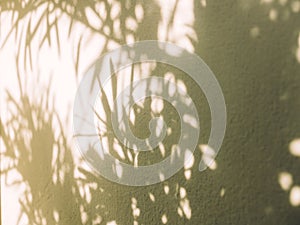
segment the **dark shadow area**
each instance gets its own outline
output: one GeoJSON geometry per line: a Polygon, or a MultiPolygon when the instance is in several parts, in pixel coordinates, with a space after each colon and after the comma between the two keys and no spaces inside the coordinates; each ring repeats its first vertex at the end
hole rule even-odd
{"type": "MultiPolygon", "coordinates": [[[[293,13],[290,8],[293,1],[287,1],[285,8],[276,2],[267,5],[251,2],[249,8],[243,9],[242,4],[248,5],[246,1],[228,1],[218,2],[208,2],[207,8],[195,7],[196,20],[195,29],[199,37],[199,42],[196,48],[198,53],[208,64],[215,73],[223,89],[227,105],[228,115],[228,121],[225,141],[221,151],[217,158],[218,168],[215,173],[198,174],[193,185],[198,187],[199,191],[190,195],[202,199],[207,209],[191,218],[195,225],[199,220],[206,224],[235,224],[239,223],[264,224],[299,224],[300,218],[299,208],[292,207],[289,202],[289,192],[284,192],[281,188],[278,181],[278,174],[283,171],[288,171],[293,174],[295,183],[299,185],[299,173],[300,169],[299,158],[290,155],[288,146],[291,140],[299,136],[299,122],[300,102],[299,98],[300,72],[300,65],[294,54],[300,27],[300,20],[299,13],[293,13]],[[219,190],[211,187],[221,187],[226,188],[225,197],[218,199],[219,190]],[[269,17],[271,10],[276,10],[280,16],[273,22],[269,17]],[[289,19],[281,17],[289,9],[289,19]],[[253,26],[257,32],[253,36],[253,26]],[[211,192],[202,191],[205,187],[211,192]],[[217,199],[211,200],[214,195],[217,199]]],[[[192,208],[198,207],[200,203],[192,201],[192,208]]]]}

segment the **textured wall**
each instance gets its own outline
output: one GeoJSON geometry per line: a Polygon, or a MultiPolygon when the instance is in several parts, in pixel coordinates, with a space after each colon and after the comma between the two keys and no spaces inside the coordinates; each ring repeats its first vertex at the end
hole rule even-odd
{"type": "MultiPolygon", "coordinates": [[[[0,65],[1,69],[1,170],[1,198],[2,224],[16,224],[20,215],[20,224],[214,224],[277,224],[300,225],[300,171],[299,151],[300,125],[300,101],[299,97],[300,75],[300,2],[287,0],[193,1],[163,1],[109,1],[95,4],[89,1],[50,3],[23,6],[13,1],[1,1],[0,65]],[[85,71],[98,55],[125,43],[149,39],[156,39],[173,42],[201,56],[215,74],[222,88],[226,102],[228,115],[226,135],[221,150],[216,159],[215,167],[200,173],[198,167],[201,155],[200,147],[196,149],[193,168],[185,168],[169,179],[161,183],[145,187],[131,187],[118,185],[95,175],[80,158],[72,139],[71,109],[76,88],[85,71]],[[19,24],[5,40],[15,21],[19,24]],[[64,15],[56,21],[54,15],[64,15]],[[49,25],[43,12],[49,16],[49,25]],[[94,9],[97,16],[86,8],[94,9]],[[50,86],[49,94],[44,92],[50,86]],[[56,101],[52,101],[52,96],[56,96],[56,101]],[[53,82],[49,86],[50,76],[53,82]],[[34,27],[38,27],[36,35],[34,27]]],[[[180,71],[163,65],[156,65],[154,69],[146,66],[146,73],[162,75],[172,72],[176,80],[182,80],[188,92],[195,100],[202,122],[200,144],[205,144],[210,130],[210,115],[204,96],[191,80],[180,71]]],[[[171,106],[166,106],[164,115],[174,129],[173,135],[165,144],[166,154],[170,153],[173,142],[178,137],[176,115],[171,106]]],[[[141,137],[146,137],[150,132],[144,128],[149,120],[149,99],[132,130],[141,137]]],[[[140,155],[140,161],[145,164],[159,160],[161,154],[140,155]]],[[[130,70],[126,70],[123,76],[130,76],[130,70]]]]}

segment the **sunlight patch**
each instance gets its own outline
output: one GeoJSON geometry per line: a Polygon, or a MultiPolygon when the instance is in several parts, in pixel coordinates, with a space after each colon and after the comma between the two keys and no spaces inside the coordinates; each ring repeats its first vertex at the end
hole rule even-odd
{"type": "Polygon", "coordinates": [[[300,139],[296,139],[294,140],[290,143],[289,148],[291,154],[297,157],[300,157],[300,139]]]}
{"type": "Polygon", "coordinates": [[[291,205],[295,207],[300,206],[300,186],[297,186],[293,187],[290,193],[290,201],[291,205]]]}
{"type": "Polygon", "coordinates": [[[211,146],[205,145],[199,145],[200,149],[203,155],[202,154],[201,168],[206,166],[210,168],[212,170],[216,170],[217,168],[217,164],[215,160],[216,155],[215,150],[210,147],[211,146]]]}
{"type": "Polygon", "coordinates": [[[224,197],[225,193],[226,189],[225,191],[225,188],[222,188],[220,192],[220,197],[224,197]]]}
{"type": "Polygon", "coordinates": [[[155,202],[155,196],[151,193],[149,193],[149,197],[152,202],[155,202]]]}
{"type": "Polygon", "coordinates": [[[293,178],[291,174],[286,172],[283,172],[279,174],[278,181],[280,185],[283,190],[288,191],[291,187],[293,183],[293,178]]]}
{"type": "Polygon", "coordinates": [[[191,174],[192,176],[191,170],[186,170],[185,172],[184,170],[184,175],[186,179],[186,180],[190,180],[191,178],[191,174]]]}
{"type": "Polygon", "coordinates": [[[163,224],[166,224],[168,221],[166,214],[163,214],[162,219],[161,219],[163,224]]]}
{"type": "Polygon", "coordinates": [[[144,17],[144,10],[141,4],[137,4],[135,7],[135,15],[138,22],[141,22],[144,17]]]}
{"type": "Polygon", "coordinates": [[[206,0],[201,0],[200,2],[202,6],[202,7],[206,7],[207,5],[207,4],[206,0]]]}
{"type": "Polygon", "coordinates": [[[191,219],[191,213],[192,215],[191,208],[189,202],[189,200],[185,198],[186,199],[181,200],[180,203],[181,209],[182,209],[184,214],[187,219],[191,219]]]}
{"type": "Polygon", "coordinates": [[[166,195],[169,194],[169,186],[167,185],[164,186],[164,191],[166,195]]]}
{"type": "Polygon", "coordinates": [[[179,194],[180,192],[180,198],[185,198],[187,194],[186,189],[184,187],[180,187],[179,194]]]}
{"type": "Polygon", "coordinates": [[[275,9],[271,9],[269,13],[269,19],[272,21],[276,21],[278,17],[278,11],[275,9]]]}
{"type": "Polygon", "coordinates": [[[292,12],[296,13],[300,12],[300,1],[293,1],[291,4],[291,6],[292,12]]]}

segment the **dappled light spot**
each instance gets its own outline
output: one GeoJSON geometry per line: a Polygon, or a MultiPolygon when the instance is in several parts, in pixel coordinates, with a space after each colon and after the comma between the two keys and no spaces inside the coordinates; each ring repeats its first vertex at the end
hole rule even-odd
{"type": "Polygon", "coordinates": [[[79,185],[78,189],[79,191],[79,195],[80,193],[81,198],[84,198],[85,193],[84,195],[84,193],[85,189],[84,191],[84,186],[83,185],[79,185]]]}
{"type": "Polygon", "coordinates": [[[137,199],[134,197],[131,198],[132,206],[135,206],[132,208],[135,208],[137,203],[137,199]]]}
{"type": "Polygon", "coordinates": [[[157,113],[155,114],[161,113],[162,109],[163,111],[164,105],[163,99],[155,97],[153,98],[152,99],[151,106],[151,110],[155,113],[157,113]]]}
{"type": "Polygon", "coordinates": [[[89,184],[89,187],[94,190],[96,190],[98,187],[98,183],[94,182],[93,182],[89,184]]]}
{"type": "Polygon", "coordinates": [[[199,125],[196,118],[191,115],[186,114],[184,115],[183,116],[183,121],[188,124],[192,127],[198,129],[199,127],[199,125]]]}
{"type": "Polygon", "coordinates": [[[167,196],[169,193],[170,188],[169,187],[168,185],[164,185],[164,191],[167,196]]]}
{"type": "Polygon", "coordinates": [[[187,150],[185,151],[184,162],[185,160],[184,167],[186,169],[190,169],[193,165],[195,160],[194,157],[193,153],[189,150],[187,150]]]}
{"type": "Polygon", "coordinates": [[[135,218],[140,216],[140,209],[139,208],[135,208],[134,210],[133,208],[133,217],[135,218]]]}
{"type": "Polygon", "coordinates": [[[250,36],[253,38],[257,38],[260,34],[260,30],[258,26],[255,26],[251,28],[250,31],[250,36]]]}
{"type": "Polygon", "coordinates": [[[139,113],[141,113],[141,109],[144,109],[145,105],[145,102],[146,98],[142,98],[144,99],[134,99],[136,106],[138,106],[139,107],[137,111],[139,113]]]}
{"type": "Polygon", "coordinates": [[[116,159],[115,162],[115,169],[114,167],[116,175],[120,178],[121,178],[123,173],[123,169],[121,165],[120,164],[119,160],[116,159]]]}
{"type": "Polygon", "coordinates": [[[172,128],[168,127],[167,130],[167,134],[169,137],[172,133],[172,128]]]}
{"type": "Polygon", "coordinates": [[[172,85],[169,85],[168,89],[168,93],[170,97],[173,97],[175,95],[176,91],[176,87],[172,85]]]}
{"type": "Polygon", "coordinates": [[[224,197],[226,191],[225,188],[221,188],[220,195],[220,197],[224,197]]]}
{"type": "Polygon", "coordinates": [[[180,206],[179,208],[178,206],[177,211],[178,215],[181,217],[183,217],[183,212],[180,206]]]}
{"type": "Polygon", "coordinates": [[[269,19],[272,21],[276,21],[278,17],[278,11],[275,9],[271,9],[269,12],[269,19]]]}
{"type": "MultiPolygon", "coordinates": [[[[162,93],[164,88],[163,82],[161,81],[156,80],[152,80],[151,79],[149,88],[153,90],[154,89],[155,89],[157,93],[162,93]]],[[[159,99],[163,100],[158,96],[152,96],[153,101],[155,99],[159,99]]]]}
{"type": "Polygon", "coordinates": [[[149,197],[152,202],[155,202],[155,197],[150,191],[149,193],[149,197]]]}
{"type": "Polygon", "coordinates": [[[300,157],[300,139],[296,139],[294,140],[290,143],[289,148],[290,152],[293,156],[300,157]]]}
{"type": "Polygon", "coordinates": [[[110,50],[110,51],[115,49],[120,46],[120,44],[112,40],[109,40],[107,44],[107,49],[110,50]]]}
{"type": "Polygon", "coordinates": [[[117,225],[116,221],[114,219],[113,221],[107,222],[107,225],[117,225]]]}
{"type": "Polygon", "coordinates": [[[99,18],[97,14],[95,14],[95,11],[89,7],[88,6],[85,10],[86,17],[88,21],[89,25],[98,30],[102,27],[103,24],[101,19],[99,18]]]}
{"type": "Polygon", "coordinates": [[[53,213],[53,217],[55,221],[55,222],[59,222],[59,212],[56,210],[54,210],[53,213]]]}
{"type": "Polygon", "coordinates": [[[165,157],[165,153],[166,153],[165,149],[164,144],[163,145],[160,141],[159,145],[159,149],[162,156],[163,157],[165,157]]]}
{"type": "Polygon", "coordinates": [[[132,197],[131,201],[132,200],[131,206],[132,210],[132,214],[135,219],[140,216],[140,210],[137,206],[137,202],[136,198],[132,197]]]}
{"type": "Polygon", "coordinates": [[[127,29],[132,31],[136,31],[138,27],[138,25],[135,19],[131,17],[127,17],[125,22],[126,26],[127,29]]]}
{"type": "Polygon", "coordinates": [[[215,160],[214,160],[207,166],[212,170],[216,170],[217,168],[217,164],[215,160]]]}
{"type": "Polygon", "coordinates": [[[65,8],[66,8],[66,11],[70,14],[74,14],[75,10],[75,7],[73,5],[69,4],[67,4],[65,8]]]}
{"type": "Polygon", "coordinates": [[[165,51],[168,55],[178,57],[180,57],[183,52],[183,49],[179,48],[174,48],[170,46],[164,46],[160,48],[165,51]]]}
{"type": "MultiPolygon", "coordinates": [[[[157,62],[148,62],[146,63],[147,62],[140,64],[139,68],[140,70],[140,76],[143,77],[150,76],[152,70],[153,71],[157,66],[157,62]]],[[[141,59],[142,60],[149,58],[145,55],[144,57],[142,54],[141,59]]],[[[153,82],[156,84],[158,84],[158,82],[153,82]]]]}
{"type": "Polygon", "coordinates": [[[121,146],[119,143],[114,142],[113,144],[113,148],[118,155],[121,159],[125,159],[125,155],[121,146]]]}
{"type": "Polygon", "coordinates": [[[190,180],[191,178],[192,173],[190,169],[185,171],[184,170],[184,175],[186,180],[190,180]]]}
{"type": "Polygon", "coordinates": [[[93,225],[96,225],[101,223],[102,221],[102,217],[100,215],[96,215],[92,222],[93,225]]]}
{"type": "Polygon", "coordinates": [[[165,179],[165,175],[164,174],[160,172],[159,175],[159,177],[160,181],[164,181],[165,179]]]}
{"type": "Polygon", "coordinates": [[[127,156],[130,162],[133,162],[133,157],[131,152],[128,148],[127,151],[127,156]]]}
{"type": "Polygon", "coordinates": [[[178,92],[182,95],[188,94],[187,93],[187,88],[185,84],[182,80],[178,79],[177,82],[178,92]]]}
{"type": "Polygon", "coordinates": [[[116,3],[112,4],[110,11],[110,17],[113,21],[114,20],[120,16],[121,10],[121,6],[120,2],[114,2],[116,3]]]}
{"type": "Polygon", "coordinates": [[[296,207],[300,206],[300,186],[295,186],[291,189],[290,196],[290,202],[292,206],[296,207]]]}
{"type": "Polygon", "coordinates": [[[85,184],[84,187],[84,192],[85,198],[87,203],[91,203],[92,197],[92,196],[89,185],[87,184],[85,184]]]}
{"type": "MultiPolygon", "coordinates": [[[[165,84],[175,83],[175,75],[172,73],[171,72],[167,72],[164,76],[165,84]]],[[[176,86],[174,85],[168,85],[168,94],[171,98],[172,97],[175,95],[176,91],[176,86]]]]}
{"type": "Polygon", "coordinates": [[[168,72],[164,75],[165,81],[165,82],[169,82],[174,83],[175,81],[175,77],[174,73],[170,72],[168,72]]]}
{"type": "Polygon", "coordinates": [[[296,13],[300,12],[300,1],[298,0],[294,0],[296,1],[292,1],[291,4],[291,8],[292,12],[296,13]]]}
{"type": "Polygon", "coordinates": [[[176,195],[178,194],[180,199],[179,206],[177,209],[177,212],[180,217],[186,216],[185,217],[188,219],[190,219],[192,214],[192,209],[191,211],[190,203],[187,197],[187,192],[185,188],[183,187],[179,187],[178,183],[176,186],[176,195]]]}
{"type": "Polygon", "coordinates": [[[180,202],[180,205],[182,210],[184,214],[187,219],[191,219],[192,212],[189,202],[189,200],[185,198],[186,199],[182,199],[180,202]]]}
{"type": "Polygon", "coordinates": [[[166,224],[168,221],[166,214],[163,214],[162,218],[161,219],[163,224],[166,224]]]}
{"type": "Polygon", "coordinates": [[[80,212],[81,217],[81,221],[83,225],[84,224],[88,221],[88,215],[86,211],[84,211],[84,206],[82,205],[80,205],[80,210],[81,214],[80,212]]]}
{"type": "Polygon", "coordinates": [[[117,38],[121,38],[122,34],[120,27],[121,23],[120,24],[120,19],[118,18],[117,20],[116,18],[113,22],[113,27],[112,27],[114,34],[117,38]]]}
{"type": "Polygon", "coordinates": [[[203,155],[202,156],[202,163],[203,163],[212,170],[216,170],[217,168],[217,164],[215,160],[216,154],[214,150],[210,146],[206,145],[199,145],[200,149],[203,155]]]}
{"type": "Polygon", "coordinates": [[[154,126],[155,129],[155,133],[156,137],[159,137],[163,135],[165,130],[165,124],[163,118],[163,116],[158,116],[160,117],[156,117],[155,120],[151,120],[150,123],[149,127],[151,131],[152,130],[154,126]]]}
{"type": "Polygon", "coordinates": [[[138,22],[141,22],[144,17],[144,10],[141,4],[137,4],[135,7],[135,16],[138,22]]]}
{"type": "MultiPolygon", "coordinates": [[[[133,163],[134,167],[138,167],[138,157],[139,153],[140,152],[136,151],[134,153],[134,158],[133,163]]],[[[136,147],[137,146],[133,145],[134,149],[136,149],[136,147]]]]}
{"type": "Polygon", "coordinates": [[[287,172],[281,172],[278,177],[278,181],[280,185],[283,190],[288,191],[291,187],[293,183],[293,178],[291,174],[287,172]]]}
{"type": "Polygon", "coordinates": [[[201,5],[202,7],[206,7],[207,5],[207,4],[206,0],[200,0],[201,5]]]}
{"type": "Polygon", "coordinates": [[[135,42],[135,38],[133,34],[127,34],[126,37],[126,42],[127,44],[131,44],[135,42]]]}
{"type": "Polygon", "coordinates": [[[181,198],[185,198],[187,194],[186,191],[187,190],[183,187],[180,187],[179,191],[180,197],[181,198]]]}
{"type": "Polygon", "coordinates": [[[111,28],[109,26],[105,25],[103,28],[103,30],[104,34],[109,35],[111,34],[111,28]]]}

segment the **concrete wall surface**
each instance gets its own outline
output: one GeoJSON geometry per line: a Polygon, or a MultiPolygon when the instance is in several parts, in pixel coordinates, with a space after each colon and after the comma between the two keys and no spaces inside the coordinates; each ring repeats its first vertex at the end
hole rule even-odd
{"type": "MultiPolygon", "coordinates": [[[[3,225],[26,224],[63,225],[90,224],[173,224],[213,225],[217,224],[300,225],[300,8],[300,0],[93,0],[59,0],[34,1],[1,0],[0,5],[0,53],[1,125],[1,220],[3,225]],[[145,40],[157,40],[172,43],[201,57],[213,72],[221,87],[226,104],[227,116],[225,137],[219,153],[215,156],[212,146],[207,145],[211,129],[212,116],[205,94],[189,76],[179,68],[159,62],[146,62],[134,64],[119,71],[98,94],[94,125],[99,128],[100,143],[116,159],[112,165],[105,168],[113,171],[120,181],[125,175],[124,163],[133,167],[148,166],[166,159],[176,151],[183,125],[182,120],[190,126],[191,136],[184,136],[191,142],[195,141],[196,147],[188,162],[167,180],[162,166],[158,171],[161,181],[155,184],[138,186],[122,185],[98,175],[78,150],[73,132],[73,110],[75,95],[81,81],[86,75],[89,68],[98,68],[95,62],[102,55],[123,45],[145,40]],[[138,152],[127,147],[116,137],[110,124],[114,98],[135,81],[155,75],[179,86],[181,91],[167,89],[164,82],[155,84],[155,90],[172,95],[183,93],[191,97],[197,110],[201,126],[199,138],[193,136],[200,129],[193,116],[180,117],[176,105],[156,97],[149,97],[136,102],[125,117],[130,121],[126,131],[141,139],[147,138],[151,133],[148,127],[149,121],[160,114],[168,128],[165,139],[149,152],[138,152]],[[198,171],[199,163],[206,157],[211,157],[211,162],[205,171],[198,171]]],[[[88,159],[101,167],[101,154],[92,148],[85,153],[88,159]]],[[[138,179],[133,175],[129,174],[130,180],[138,179]]],[[[145,174],[145,180],[153,174],[145,174]]]]}

